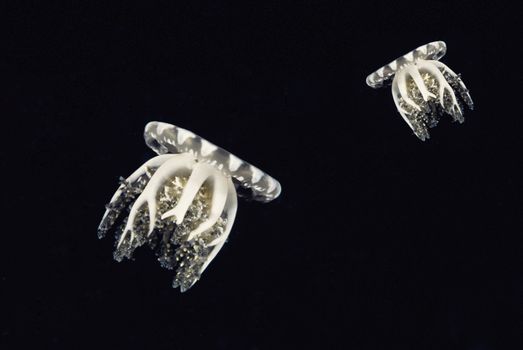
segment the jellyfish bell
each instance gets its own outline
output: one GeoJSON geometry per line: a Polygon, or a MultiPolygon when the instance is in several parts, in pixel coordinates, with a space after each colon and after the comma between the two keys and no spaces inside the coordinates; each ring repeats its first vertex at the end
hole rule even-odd
{"type": "Polygon", "coordinates": [[[400,114],[419,139],[424,140],[431,138],[427,130],[437,125],[441,116],[447,114],[460,123],[464,122],[463,113],[465,104],[472,110],[474,106],[468,90],[458,74],[439,61],[446,54],[446,44],[442,41],[436,41],[419,47],[414,50],[382,67],[368,76],[366,82],[370,87],[377,88],[391,84],[394,102],[400,114]]]}
{"type": "Polygon", "coordinates": [[[226,175],[231,177],[237,186],[251,191],[252,199],[263,202],[269,202],[279,196],[281,189],[279,182],[258,168],[241,159],[229,152],[217,146],[189,131],[170,124],[159,122],[150,122],[145,126],[144,136],[146,144],[159,155],[166,154],[187,153],[192,155],[198,160],[212,165],[226,175]]]}
{"type": "Polygon", "coordinates": [[[422,59],[423,60],[440,60],[446,53],[447,48],[445,42],[441,41],[435,41],[419,47],[396,59],[367,76],[366,81],[367,85],[373,88],[378,88],[390,83],[396,73],[404,67],[404,66],[422,59]]]}
{"type": "Polygon", "coordinates": [[[259,169],[187,130],[166,123],[151,122],[146,125],[144,135],[146,144],[159,155],[146,162],[127,178],[122,181],[109,203],[98,229],[99,238],[104,237],[109,230],[115,228],[117,238],[114,256],[117,261],[130,258],[137,247],[147,244],[155,251],[162,266],[177,271],[172,285],[184,291],[192,287],[223,246],[232,228],[237,210],[237,188],[244,188],[254,200],[268,202],[278,197],[281,191],[279,182],[259,169]]]}

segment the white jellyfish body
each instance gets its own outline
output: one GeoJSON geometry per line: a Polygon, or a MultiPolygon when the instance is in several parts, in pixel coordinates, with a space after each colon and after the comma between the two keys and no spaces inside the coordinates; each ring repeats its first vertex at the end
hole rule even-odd
{"type": "Polygon", "coordinates": [[[276,180],[255,167],[188,131],[166,123],[152,122],[145,127],[145,142],[159,154],[145,163],[126,179],[122,179],[122,183],[108,204],[98,230],[99,238],[103,237],[111,228],[116,227],[117,242],[114,256],[119,262],[124,258],[130,258],[136,248],[147,243],[155,251],[162,266],[169,269],[177,269],[172,287],[180,287],[181,291],[189,289],[197,280],[223,246],[232,228],[237,210],[237,197],[236,186],[249,189],[254,199],[267,202],[277,197],[281,191],[281,186],[276,180]]]}
{"type": "Polygon", "coordinates": [[[424,140],[430,138],[428,129],[437,125],[442,114],[449,114],[455,122],[464,123],[463,112],[463,103],[473,110],[474,105],[468,90],[460,77],[444,64],[438,61],[446,52],[446,45],[442,40],[424,45],[393,61],[367,77],[367,85],[376,88],[381,87],[392,79],[392,93],[395,104],[400,114],[419,139],[424,140]]]}

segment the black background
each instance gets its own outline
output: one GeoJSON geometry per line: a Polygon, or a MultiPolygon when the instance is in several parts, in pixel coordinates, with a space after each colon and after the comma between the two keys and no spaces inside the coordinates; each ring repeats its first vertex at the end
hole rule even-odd
{"type": "Polygon", "coordinates": [[[2,70],[3,140],[1,159],[4,176],[2,247],[0,277],[2,308],[0,341],[3,349],[21,348],[26,342],[50,348],[231,349],[320,348],[367,349],[521,349],[521,243],[521,137],[520,56],[521,28],[516,10],[498,2],[342,2],[251,3],[172,1],[159,6],[68,1],[54,6],[46,2],[23,6],[18,1],[5,8],[6,64],[2,70]],[[227,244],[194,287],[184,295],[171,288],[172,272],[161,269],[148,249],[137,250],[135,262],[116,263],[112,258],[113,239],[97,240],[96,228],[120,175],[126,176],[154,154],[143,144],[143,126],[150,120],[165,121],[187,128],[267,171],[283,184],[282,196],[270,204],[241,201],[236,222],[227,244]],[[477,106],[465,114],[466,122],[460,126],[444,118],[427,142],[418,141],[396,111],[389,88],[374,90],[364,84],[367,74],[417,46],[436,40],[445,40],[449,49],[442,61],[461,74],[477,106]]]}

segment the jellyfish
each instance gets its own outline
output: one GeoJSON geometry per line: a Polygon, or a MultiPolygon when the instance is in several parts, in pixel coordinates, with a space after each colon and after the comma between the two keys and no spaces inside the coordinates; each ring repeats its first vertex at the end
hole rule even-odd
{"type": "Polygon", "coordinates": [[[114,259],[120,261],[131,258],[136,248],[147,245],[154,250],[162,267],[176,271],[172,286],[184,292],[193,286],[226,242],[235,220],[237,209],[238,187],[243,195],[262,202],[268,202],[278,197],[281,191],[279,182],[259,169],[187,130],[170,124],[159,122],[151,122],[146,125],[144,135],[146,144],[159,155],[148,160],[126,178],[120,178],[120,185],[109,202],[98,229],[98,237],[103,239],[110,230],[115,230],[116,239],[114,259]]]}
{"type": "Polygon", "coordinates": [[[428,129],[437,125],[442,115],[449,114],[454,122],[464,123],[464,104],[472,110],[474,106],[471,96],[461,77],[444,64],[438,60],[446,54],[446,44],[442,41],[437,41],[419,47],[376,71],[368,76],[366,81],[368,85],[374,88],[380,87],[392,81],[392,93],[396,108],[417,137],[423,141],[430,138],[428,129]]]}

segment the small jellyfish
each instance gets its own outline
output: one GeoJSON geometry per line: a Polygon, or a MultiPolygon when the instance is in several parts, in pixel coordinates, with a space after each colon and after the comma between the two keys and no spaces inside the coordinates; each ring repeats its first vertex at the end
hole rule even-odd
{"type": "Polygon", "coordinates": [[[464,123],[463,113],[465,104],[472,110],[474,105],[468,90],[458,74],[454,72],[444,64],[438,61],[446,52],[446,44],[442,41],[437,41],[419,47],[416,49],[384,66],[368,76],[366,82],[370,87],[378,88],[392,81],[392,93],[395,104],[400,114],[418,138],[424,141],[430,137],[428,129],[437,125],[441,116],[447,114],[451,116],[454,122],[464,123]]]}

